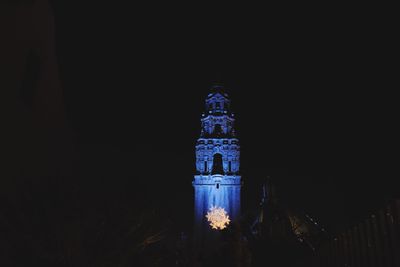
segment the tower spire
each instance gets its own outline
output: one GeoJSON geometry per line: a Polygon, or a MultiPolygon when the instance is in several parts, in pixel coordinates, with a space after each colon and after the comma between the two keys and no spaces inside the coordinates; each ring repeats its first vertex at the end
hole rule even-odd
{"type": "Polygon", "coordinates": [[[220,94],[228,96],[226,93],[225,88],[225,86],[223,82],[219,81],[214,81],[211,87],[211,92],[210,92],[211,94],[220,93],[220,94]]]}

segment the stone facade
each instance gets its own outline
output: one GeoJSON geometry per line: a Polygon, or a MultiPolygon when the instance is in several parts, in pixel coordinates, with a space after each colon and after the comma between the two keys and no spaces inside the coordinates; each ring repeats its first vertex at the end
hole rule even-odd
{"type": "Polygon", "coordinates": [[[213,206],[224,207],[232,221],[236,220],[240,214],[240,200],[241,178],[239,174],[240,162],[240,148],[239,141],[235,134],[234,125],[235,119],[230,107],[230,100],[227,94],[223,92],[223,88],[219,86],[214,86],[211,93],[207,96],[206,101],[205,113],[202,114],[201,123],[201,133],[196,145],[196,174],[193,181],[195,200],[195,230],[198,237],[203,236],[203,232],[211,229],[208,224],[206,218],[207,211],[213,206]]]}

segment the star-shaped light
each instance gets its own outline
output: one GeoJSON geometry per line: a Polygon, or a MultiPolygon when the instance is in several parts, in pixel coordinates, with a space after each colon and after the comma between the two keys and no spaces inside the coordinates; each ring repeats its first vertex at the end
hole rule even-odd
{"type": "Polygon", "coordinates": [[[229,216],[225,210],[222,207],[212,206],[207,213],[206,217],[212,228],[212,229],[221,230],[225,228],[229,225],[230,221],[229,216]]]}

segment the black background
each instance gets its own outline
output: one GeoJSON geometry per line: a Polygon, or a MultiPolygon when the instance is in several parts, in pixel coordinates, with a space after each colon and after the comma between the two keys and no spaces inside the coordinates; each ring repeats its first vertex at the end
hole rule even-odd
{"type": "Polygon", "coordinates": [[[73,4],[60,4],[56,9],[57,36],[60,65],[65,83],[66,101],[71,122],[78,131],[83,143],[107,144],[119,152],[135,178],[132,187],[150,184],[149,194],[162,188],[164,198],[186,208],[192,204],[191,182],[194,169],[194,144],[199,132],[199,120],[205,97],[214,81],[222,82],[232,99],[237,118],[237,127],[242,147],[242,173],[245,184],[243,202],[255,205],[259,184],[265,176],[270,175],[284,199],[304,211],[309,212],[333,228],[364,216],[398,192],[394,185],[396,178],[390,155],[394,108],[391,103],[387,78],[391,75],[390,56],[385,48],[390,45],[390,37],[381,28],[366,20],[343,21],[340,17],[323,18],[291,17],[291,13],[273,16],[268,12],[259,14],[252,11],[197,9],[177,11],[147,10],[146,16],[137,16],[136,11],[122,6],[82,6],[77,10],[73,4]]]}
{"type": "Polygon", "coordinates": [[[57,58],[68,124],[71,128],[78,158],[73,181],[85,198],[107,203],[123,197],[127,204],[140,210],[153,206],[171,213],[181,227],[189,229],[192,221],[194,159],[194,145],[200,131],[200,116],[204,106],[204,100],[214,82],[222,82],[231,98],[237,121],[236,127],[241,143],[241,171],[244,182],[243,193],[243,212],[254,210],[258,204],[261,183],[266,176],[271,176],[285,205],[309,213],[333,232],[360,220],[398,194],[395,150],[396,106],[393,90],[397,89],[389,82],[393,74],[392,35],[373,19],[350,19],[321,12],[314,16],[287,8],[277,12],[272,9],[257,9],[205,6],[193,7],[171,6],[143,7],[120,4],[80,3],[72,1],[53,1],[57,58]]]}

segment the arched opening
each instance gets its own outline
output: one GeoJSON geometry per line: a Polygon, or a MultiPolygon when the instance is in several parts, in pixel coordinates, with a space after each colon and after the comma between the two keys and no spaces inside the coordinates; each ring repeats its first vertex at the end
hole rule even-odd
{"type": "Polygon", "coordinates": [[[219,124],[215,124],[214,129],[214,135],[218,137],[221,136],[222,136],[223,132],[222,126],[219,124]]]}
{"type": "Polygon", "coordinates": [[[218,153],[216,153],[215,155],[214,153],[213,162],[212,171],[212,175],[217,174],[224,174],[223,169],[223,164],[222,155],[218,153]]]}

